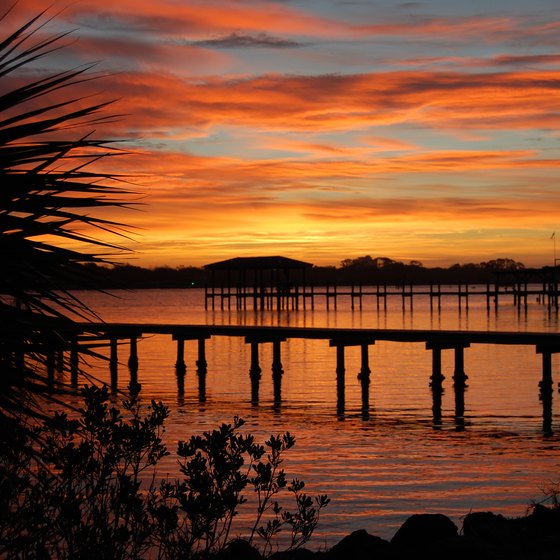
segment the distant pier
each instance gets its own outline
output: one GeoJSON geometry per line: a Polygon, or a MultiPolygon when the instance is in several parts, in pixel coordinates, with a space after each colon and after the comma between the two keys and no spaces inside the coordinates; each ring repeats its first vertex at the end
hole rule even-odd
{"type": "Polygon", "coordinates": [[[358,377],[362,387],[362,410],[365,417],[369,410],[369,388],[371,372],[369,360],[369,348],[378,341],[423,343],[426,349],[432,353],[432,367],[429,381],[433,397],[433,417],[435,426],[441,421],[441,397],[443,390],[442,351],[449,350],[454,352],[453,384],[455,395],[455,417],[459,427],[464,417],[464,395],[468,376],[464,367],[464,352],[473,344],[532,346],[542,357],[542,368],[538,388],[543,407],[543,431],[552,431],[552,404],[553,386],[552,355],[560,352],[560,333],[468,331],[332,328],[243,326],[219,325],[197,325],[114,323],[79,323],[72,333],[67,333],[68,340],[73,340],[63,351],[68,351],[70,359],[56,361],[54,353],[47,359],[50,380],[54,380],[54,372],[57,362],[62,369],[67,362],[72,373],[71,380],[74,385],[78,384],[78,353],[102,345],[109,346],[109,364],[112,388],[117,390],[119,363],[118,353],[124,342],[129,344],[128,365],[131,385],[138,383],[139,363],[137,341],[144,335],[168,335],[177,343],[175,368],[179,394],[184,390],[184,380],[187,369],[185,358],[185,343],[196,342],[197,351],[196,370],[198,376],[200,401],[205,400],[206,376],[209,365],[206,358],[206,344],[212,337],[232,337],[243,338],[245,343],[250,346],[250,362],[248,366],[252,401],[257,403],[259,399],[259,384],[261,377],[260,348],[261,344],[273,344],[273,359],[270,367],[274,386],[274,403],[280,405],[283,370],[281,355],[282,344],[290,339],[304,339],[323,340],[336,350],[333,360],[333,371],[336,375],[337,411],[343,415],[345,404],[345,349],[359,345],[361,353],[361,367],[358,377]]]}
{"type": "Polygon", "coordinates": [[[455,301],[458,307],[468,309],[473,298],[484,298],[487,309],[498,308],[500,304],[511,303],[519,308],[528,307],[530,301],[545,305],[551,310],[558,310],[560,267],[544,267],[540,269],[503,269],[494,272],[494,281],[483,284],[461,281],[450,284],[442,282],[426,284],[415,283],[413,276],[401,279],[395,284],[375,282],[373,275],[368,283],[344,285],[338,284],[328,284],[318,287],[317,282],[309,283],[308,279],[314,265],[310,263],[280,256],[266,257],[239,257],[209,264],[204,267],[210,274],[210,279],[205,288],[204,301],[206,309],[266,310],[271,309],[313,309],[320,303],[328,309],[335,309],[344,301],[350,304],[351,309],[361,309],[373,302],[377,309],[387,309],[389,300],[398,300],[402,309],[413,308],[415,300],[421,297],[429,298],[430,309],[441,309],[442,300],[455,301]]]}
{"type": "Polygon", "coordinates": [[[482,285],[461,283],[453,285],[434,284],[430,285],[416,285],[412,284],[390,285],[385,284],[349,286],[326,285],[322,287],[306,286],[305,284],[280,287],[272,285],[235,286],[230,284],[205,286],[205,309],[269,310],[274,309],[315,309],[316,305],[324,305],[326,309],[337,309],[340,304],[349,304],[352,310],[365,308],[371,305],[375,308],[386,310],[390,300],[395,300],[403,310],[414,308],[414,301],[421,297],[429,298],[430,310],[441,310],[443,300],[454,303],[460,308],[468,309],[474,298],[484,299],[487,310],[496,309],[501,305],[508,304],[521,308],[527,308],[530,302],[541,304],[550,310],[559,311],[559,286],[557,281],[538,285],[522,283],[504,285],[499,283],[482,285]]]}

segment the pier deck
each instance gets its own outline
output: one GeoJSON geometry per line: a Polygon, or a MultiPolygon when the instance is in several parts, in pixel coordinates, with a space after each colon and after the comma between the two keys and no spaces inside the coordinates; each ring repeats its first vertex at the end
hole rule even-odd
{"type": "MultiPolygon", "coordinates": [[[[433,396],[434,422],[441,420],[441,398],[443,390],[442,350],[454,350],[453,386],[455,393],[456,418],[461,419],[464,414],[464,394],[468,377],[464,370],[464,351],[473,344],[533,346],[542,357],[541,378],[539,382],[540,398],[543,405],[543,431],[551,432],[553,383],[552,372],[552,355],[560,352],[560,333],[540,332],[489,331],[412,329],[382,329],[269,326],[214,325],[131,323],[77,323],[72,332],[66,333],[69,344],[72,383],[78,384],[77,353],[89,347],[103,344],[110,347],[109,363],[112,387],[116,389],[118,380],[118,347],[129,341],[128,366],[131,384],[138,383],[139,364],[137,342],[143,335],[167,335],[177,342],[177,357],[175,365],[179,392],[184,391],[184,378],[186,373],[185,352],[185,341],[197,341],[198,353],[196,363],[201,398],[205,398],[205,382],[208,365],[206,359],[206,341],[214,337],[238,337],[251,347],[249,372],[252,400],[258,403],[259,385],[262,370],[259,361],[259,345],[273,343],[273,360],[271,368],[274,385],[274,401],[281,403],[281,383],[283,372],[281,357],[281,344],[290,339],[304,339],[323,340],[336,349],[336,383],[338,411],[344,411],[345,371],[345,348],[352,346],[361,346],[361,369],[358,376],[362,387],[362,402],[364,414],[369,410],[369,387],[371,371],[369,365],[369,347],[379,341],[423,343],[426,349],[432,352],[432,369],[430,384],[433,396]]],[[[54,368],[54,358],[47,362],[54,368]]],[[[54,378],[54,369],[49,376],[54,378]]]]}
{"type": "Polygon", "coordinates": [[[456,330],[414,329],[374,329],[352,328],[310,327],[265,326],[186,324],[128,323],[78,323],[79,328],[85,333],[104,334],[121,338],[149,334],[163,334],[188,338],[219,336],[233,337],[322,339],[327,340],[355,340],[363,338],[382,341],[407,342],[477,344],[508,344],[558,347],[560,352],[560,333],[538,332],[456,330]]]}

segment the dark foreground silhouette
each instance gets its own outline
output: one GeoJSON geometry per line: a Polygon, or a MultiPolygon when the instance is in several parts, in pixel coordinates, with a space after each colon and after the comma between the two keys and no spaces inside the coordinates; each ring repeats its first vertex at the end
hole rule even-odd
{"type": "MultiPolygon", "coordinates": [[[[447,517],[440,514],[417,514],[406,520],[390,541],[370,534],[364,530],[355,531],[328,550],[314,552],[306,548],[288,552],[278,552],[269,557],[275,560],[305,560],[309,559],[334,560],[399,560],[418,558],[437,560],[504,560],[556,560],[560,558],[560,508],[535,505],[529,515],[517,518],[509,518],[489,512],[473,512],[464,517],[462,531],[447,517]]],[[[244,540],[234,541],[217,557],[221,560],[259,560],[264,557],[244,540]]]]}

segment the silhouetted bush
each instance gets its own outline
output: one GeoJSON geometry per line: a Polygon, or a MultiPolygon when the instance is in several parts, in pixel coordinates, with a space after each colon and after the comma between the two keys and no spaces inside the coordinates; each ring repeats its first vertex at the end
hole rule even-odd
{"type": "Polygon", "coordinates": [[[123,402],[122,410],[109,404],[107,388],[85,387],[83,391],[84,405],[73,418],[66,412],[58,412],[28,433],[30,438],[0,455],[0,558],[58,558],[135,559],[147,556],[161,558],[207,558],[226,549],[235,524],[235,536],[245,531],[247,543],[257,549],[256,537],[264,555],[271,551],[273,538],[288,528],[287,550],[294,550],[308,541],[317,525],[320,512],[330,501],[325,495],[312,498],[303,492],[304,483],[294,479],[290,484],[281,465],[285,452],[294,446],[295,438],[288,433],[270,437],[263,446],[255,442],[254,436],[239,433],[244,421],[235,417],[234,422],[178,443],[179,468],[183,479],[157,479],[158,462],[170,453],[161,439],[169,412],[163,404],[153,401],[145,408],[135,394],[123,402]],[[254,491],[256,512],[248,528],[235,523],[240,506],[247,502],[245,490],[254,491]],[[295,497],[295,512],[285,511],[275,497],[285,489],[295,497]]]}

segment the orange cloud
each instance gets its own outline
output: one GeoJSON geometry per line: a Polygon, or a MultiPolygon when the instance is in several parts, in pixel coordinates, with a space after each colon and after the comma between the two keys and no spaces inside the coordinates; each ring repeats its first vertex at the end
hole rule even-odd
{"type": "Polygon", "coordinates": [[[189,75],[206,74],[210,66],[216,71],[229,65],[230,57],[220,53],[192,45],[147,40],[141,36],[128,36],[106,36],[100,37],[82,36],[67,45],[66,52],[74,55],[78,58],[85,61],[99,60],[98,67],[105,70],[122,71],[157,72],[166,67],[175,67],[180,75],[189,75]]]}
{"type": "Polygon", "coordinates": [[[274,130],[322,131],[364,129],[369,127],[402,124],[410,126],[419,125],[436,129],[513,129],[558,128],[560,109],[560,72],[546,72],[475,74],[420,72],[389,72],[363,75],[297,77],[276,75],[244,78],[235,80],[216,78],[192,81],[169,75],[138,73],[122,73],[111,78],[111,92],[124,100],[121,105],[132,116],[130,124],[123,120],[122,128],[133,123],[134,128],[150,135],[164,137],[178,128],[206,128],[219,125],[274,130]]]}
{"type": "MultiPolygon", "coordinates": [[[[77,21],[82,30],[66,51],[70,60],[107,59],[99,68],[117,71],[105,80],[82,83],[77,90],[84,104],[102,97],[120,99],[113,109],[123,115],[117,122],[96,124],[97,137],[124,138],[133,155],[98,163],[132,176],[146,195],[138,212],[111,211],[110,217],[139,227],[138,247],[145,263],[200,264],[238,252],[242,254],[273,252],[320,262],[372,252],[397,258],[406,251],[414,259],[445,252],[448,236],[456,236],[453,246],[466,253],[470,241],[478,238],[477,247],[502,247],[501,235],[514,240],[516,249],[527,254],[542,229],[556,230],[559,211],[557,178],[560,161],[556,152],[560,115],[558,55],[544,50],[520,54],[503,43],[483,56],[479,52],[414,50],[382,51],[383,65],[372,71],[375,61],[365,64],[371,51],[360,52],[360,71],[352,73],[344,62],[355,41],[368,46],[396,37],[411,38],[416,46],[458,39],[456,44],[490,45],[518,36],[523,41],[533,36],[546,45],[557,34],[558,24],[536,25],[511,16],[406,19],[368,25],[345,13],[338,19],[280,2],[191,1],[187,2],[125,0],[102,6],[85,1],[73,4],[61,13],[66,26],[77,21]],[[335,70],[320,73],[313,67],[301,72],[271,71],[291,61],[295,47],[316,43],[305,61],[329,55],[323,39],[334,53],[335,70]],[[269,74],[260,74],[251,67],[251,48],[275,49],[269,74]],[[418,64],[413,71],[394,65],[393,57],[409,65],[418,64]],[[475,232],[485,230],[483,241],[475,232]],[[434,71],[436,66],[454,71],[434,71]]],[[[21,9],[33,11],[42,5],[37,0],[22,0],[21,9]]],[[[35,77],[46,69],[34,68],[35,77]]]]}
{"type": "Polygon", "coordinates": [[[368,136],[359,139],[364,143],[373,147],[377,151],[405,151],[416,150],[420,147],[403,140],[379,136],[368,136]]]}
{"type": "Polygon", "coordinates": [[[141,180],[148,194],[146,204],[158,210],[139,217],[140,221],[163,221],[162,227],[176,227],[173,221],[162,220],[161,209],[166,207],[170,213],[179,212],[189,216],[188,223],[192,224],[201,214],[203,223],[210,212],[220,221],[239,223],[244,214],[269,209],[282,215],[286,208],[299,209],[309,216],[319,216],[327,208],[333,219],[352,219],[356,210],[364,210],[370,216],[408,216],[412,211],[420,214],[422,209],[429,210],[429,220],[437,212],[441,216],[491,216],[494,210],[496,217],[516,216],[520,212],[527,216],[541,217],[558,211],[558,205],[549,200],[555,191],[553,180],[539,179],[537,188],[524,188],[526,179],[520,172],[544,172],[549,165],[552,170],[560,167],[560,160],[541,162],[530,158],[531,153],[485,153],[471,154],[457,153],[415,154],[399,157],[388,157],[372,161],[305,161],[297,162],[286,160],[247,161],[231,158],[194,157],[182,154],[155,154],[121,163],[123,170],[129,163],[131,172],[151,174],[141,180]],[[504,180],[514,171],[520,176],[516,183],[509,180],[502,196],[498,188],[492,195],[485,193],[481,181],[481,188],[453,185],[452,176],[471,177],[471,184],[490,171],[496,179],[503,175],[504,180]],[[421,191],[410,188],[407,196],[395,197],[386,182],[389,177],[394,187],[400,184],[399,192],[406,193],[406,178],[421,173],[430,178],[435,172],[447,174],[439,183],[424,184],[421,191]],[[318,195],[330,191],[329,196],[318,195]]]}
{"type": "Polygon", "coordinates": [[[504,34],[511,35],[518,32],[520,28],[519,24],[513,17],[494,17],[482,16],[470,17],[436,18],[416,16],[403,22],[359,25],[354,28],[359,32],[372,35],[411,36],[424,36],[432,39],[443,36],[459,41],[470,41],[474,37],[482,37],[492,41],[498,41],[497,37],[504,34]]]}
{"type": "MultiPolygon", "coordinates": [[[[132,0],[121,0],[117,2],[100,4],[86,0],[65,5],[58,16],[84,28],[94,27],[116,32],[127,32],[164,33],[194,39],[206,38],[238,31],[302,34],[312,36],[330,36],[334,33],[340,33],[344,26],[336,20],[321,16],[277,2],[264,1],[256,3],[232,2],[228,0],[191,0],[187,2],[132,0]]],[[[24,14],[37,13],[45,9],[44,1],[38,0],[24,0],[18,8],[18,12],[24,14]]]]}

